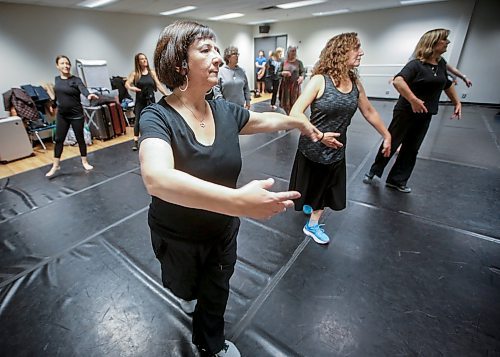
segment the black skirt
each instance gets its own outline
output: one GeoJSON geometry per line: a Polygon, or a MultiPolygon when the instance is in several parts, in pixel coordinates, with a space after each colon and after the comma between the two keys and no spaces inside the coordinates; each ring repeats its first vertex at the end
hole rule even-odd
{"type": "Polygon", "coordinates": [[[296,211],[301,211],[304,205],[309,205],[315,210],[320,210],[328,207],[334,210],[343,210],[346,206],[346,167],[345,158],[332,164],[322,164],[314,162],[305,157],[299,150],[297,150],[290,179],[289,189],[301,192],[301,197],[294,201],[296,211]]]}

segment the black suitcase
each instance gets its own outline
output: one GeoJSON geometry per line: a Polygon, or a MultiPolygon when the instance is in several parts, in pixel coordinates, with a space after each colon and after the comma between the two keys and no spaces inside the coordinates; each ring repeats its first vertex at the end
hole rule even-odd
{"type": "Polygon", "coordinates": [[[114,137],[114,132],[111,120],[111,116],[107,105],[101,105],[103,106],[88,107],[84,107],[84,111],[86,115],[88,123],[92,137],[102,140],[108,140],[114,137]]]}

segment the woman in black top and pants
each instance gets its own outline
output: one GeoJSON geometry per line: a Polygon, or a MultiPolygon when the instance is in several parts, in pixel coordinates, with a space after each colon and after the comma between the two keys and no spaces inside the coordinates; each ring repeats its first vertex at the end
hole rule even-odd
{"type": "MultiPolygon", "coordinates": [[[[83,110],[80,99],[80,93],[90,99],[97,99],[98,96],[89,92],[79,77],[71,75],[71,63],[68,57],[63,55],[56,56],[56,66],[60,73],[55,79],[55,84],[54,89],[57,108],[56,127],[54,157],[53,165],[51,169],[46,175],[46,177],[52,177],[60,168],[60,160],[63,150],[63,144],[70,126],[72,127],[79,146],[82,164],[85,170],[92,170],[93,166],[88,163],[87,156],[87,150],[84,138],[84,123],[85,123],[83,110]]],[[[51,107],[50,112],[54,113],[54,108],[51,107]]]]}
{"type": "MultiPolygon", "coordinates": [[[[405,66],[395,77],[393,84],[400,94],[399,98],[394,108],[393,118],[388,129],[392,137],[391,157],[401,143],[401,148],[397,158],[386,180],[386,186],[404,193],[410,193],[411,189],[406,185],[416,163],[417,154],[427,132],[432,116],[438,112],[439,98],[443,89],[454,105],[454,113],[452,117],[459,119],[461,115],[461,104],[452,83],[448,78],[446,67],[446,61],[440,56],[447,51],[449,30],[443,29],[436,29],[426,32],[420,39],[415,50],[415,59],[408,62],[405,66]]],[[[390,157],[384,157],[379,151],[371,168],[364,178],[362,182],[370,184],[374,176],[381,177],[390,157]]]]}
{"type": "Polygon", "coordinates": [[[135,100],[134,113],[135,117],[134,132],[134,144],[132,148],[134,151],[138,150],[138,142],[140,131],[140,124],[139,126],[141,112],[146,106],[155,102],[155,91],[158,90],[164,95],[168,95],[168,94],[159,81],[154,70],[150,68],[147,57],[142,53],[137,53],[134,58],[135,68],[133,72],[131,72],[126,81],[125,86],[128,90],[135,92],[135,100]]]}
{"type": "Polygon", "coordinates": [[[166,27],[160,35],[155,51],[154,60],[159,78],[173,93],[143,110],[141,120],[141,134],[140,157],[142,178],[152,199],[148,216],[153,248],[161,265],[163,285],[179,298],[191,302],[191,306],[182,305],[185,312],[192,313],[193,342],[198,348],[202,356],[239,356],[238,349],[224,337],[224,315],[229,294],[229,283],[236,261],[236,238],[239,227],[239,217],[267,218],[284,211],[293,204],[291,200],[300,196],[298,192],[269,192],[274,180],[255,180],[240,188],[235,188],[242,163],[238,135],[297,128],[316,141],[322,135],[308,120],[298,119],[275,113],[256,113],[224,100],[205,100],[205,93],[218,82],[218,71],[222,61],[213,31],[207,27],[191,21],[178,21],[166,27]]]}

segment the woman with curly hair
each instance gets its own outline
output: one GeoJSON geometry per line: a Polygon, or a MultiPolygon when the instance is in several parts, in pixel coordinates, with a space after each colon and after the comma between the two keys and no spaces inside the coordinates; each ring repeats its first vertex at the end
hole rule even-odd
{"type": "Polygon", "coordinates": [[[294,201],[296,211],[302,210],[304,205],[312,206],[312,213],[309,220],[303,228],[303,232],[319,244],[327,244],[331,240],[318,223],[326,206],[334,210],[343,210],[346,206],[346,173],[345,150],[347,128],[358,107],[364,117],[384,138],[381,151],[384,156],[390,156],[391,137],[378,113],[369,101],[357,73],[357,69],[364,54],[356,32],[339,34],[331,38],[321,52],[319,60],[313,70],[313,76],[303,92],[295,103],[291,111],[291,116],[307,119],[304,113],[309,106],[311,107],[310,122],[324,133],[319,141],[315,142],[304,136],[300,137],[291,175],[289,188],[300,192],[302,196],[294,201]]]}

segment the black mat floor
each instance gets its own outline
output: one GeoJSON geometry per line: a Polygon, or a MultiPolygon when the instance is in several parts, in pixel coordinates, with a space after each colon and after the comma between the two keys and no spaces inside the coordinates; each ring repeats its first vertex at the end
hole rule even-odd
{"type": "MultiPolygon", "coordinates": [[[[320,246],[304,236],[301,229],[308,217],[292,210],[265,222],[243,219],[238,240],[238,258],[226,315],[226,336],[238,346],[243,356],[500,356],[500,121],[494,108],[465,106],[462,121],[450,121],[451,107],[442,105],[431,125],[409,184],[414,192],[406,195],[386,188],[383,180],[367,186],[361,180],[373,159],[381,139],[357,112],[349,129],[347,152],[348,174],[348,208],[340,212],[325,211],[324,224],[333,241],[327,246],[320,246]]],[[[190,341],[190,318],[182,312],[174,297],[161,287],[160,268],[152,253],[146,217],[149,200],[140,175],[137,153],[132,151],[129,142],[88,154],[95,170],[85,173],[77,158],[64,161],[61,172],[48,181],[43,175],[49,168],[45,167],[0,180],[0,356],[198,356],[190,341]]],[[[239,186],[254,179],[275,178],[274,190],[286,190],[298,137],[294,131],[241,137],[243,165],[239,186]]],[[[385,101],[372,101],[388,124],[394,103],[385,101]]],[[[268,101],[255,105],[255,111],[270,110],[268,101]]]]}

